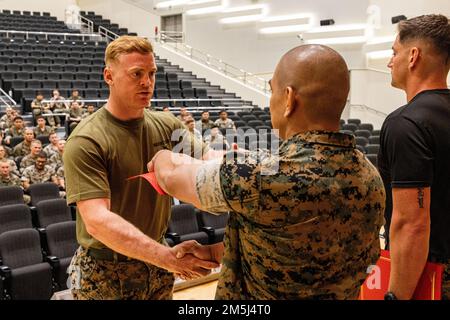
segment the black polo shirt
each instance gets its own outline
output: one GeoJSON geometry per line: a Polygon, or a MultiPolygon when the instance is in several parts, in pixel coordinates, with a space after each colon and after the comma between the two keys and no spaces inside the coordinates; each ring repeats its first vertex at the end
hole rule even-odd
{"type": "Polygon", "coordinates": [[[387,237],[389,231],[392,213],[392,188],[406,188],[431,187],[431,221],[430,256],[450,259],[450,90],[446,89],[424,91],[416,95],[409,103],[390,114],[386,119],[382,127],[380,135],[381,146],[378,156],[378,166],[387,192],[385,217],[386,221],[385,227],[387,237]]]}

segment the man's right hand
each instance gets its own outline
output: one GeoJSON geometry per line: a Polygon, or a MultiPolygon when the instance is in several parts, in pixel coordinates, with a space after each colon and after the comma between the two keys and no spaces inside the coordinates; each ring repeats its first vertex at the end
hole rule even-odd
{"type": "Polygon", "coordinates": [[[195,279],[209,274],[211,270],[220,266],[219,263],[211,261],[208,255],[199,256],[185,253],[191,251],[189,248],[200,246],[196,241],[192,240],[193,241],[186,241],[172,248],[168,249],[168,251],[163,267],[169,271],[179,275],[185,279],[195,279]],[[180,252],[184,252],[181,257],[180,252]]]}
{"type": "Polygon", "coordinates": [[[221,262],[223,252],[221,250],[217,250],[216,245],[202,245],[194,240],[186,241],[174,247],[176,251],[176,257],[179,259],[183,258],[186,254],[191,254],[195,256],[200,259],[205,260],[213,261],[219,263],[221,262]]]}

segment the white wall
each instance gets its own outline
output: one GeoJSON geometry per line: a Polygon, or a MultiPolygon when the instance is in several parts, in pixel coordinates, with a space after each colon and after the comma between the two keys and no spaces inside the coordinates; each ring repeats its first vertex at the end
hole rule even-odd
{"type": "Polygon", "coordinates": [[[390,73],[367,70],[351,70],[351,90],[349,98],[351,105],[357,106],[350,109],[350,118],[359,118],[366,122],[373,123],[375,128],[379,129],[385,117],[393,111],[406,103],[406,97],[404,92],[391,86],[391,77],[390,73]],[[373,110],[368,110],[364,108],[358,108],[359,105],[368,107],[373,110]]]}
{"type": "MultiPolygon", "coordinates": [[[[256,74],[273,72],[277,63],[283,54],[294,47],[301,44],[295,34],[268,36],[259,35],[256,23],[232,26],[225,26],[218,23],[220,15],[212,15],[208,16],[185,16],[185,22],[186,42],[193,47],[203,51],[223,60],[230,64],[256,74]]],[[[366,10],[369,0],[343,0],[339,1],[321,0],[305,0],[301,1],[283,0],[276,1],[258,1],[258,4],[267,3],[270,9],[269,16],[287,15],[297,13],[311,13],[316,14],[316,25],[322,19],[333,18],[337,24],[360,23],[366,23],[366,10]]],[[[360,48],[341,49],[340,52],[352,68],[359,68],[365,66],[365,60],[360,53],[360,48]]],[[[231,1],[232,6],[251,4],[253,1],[231,1]]]]}
{"type": "Polygon", "coordinates": [[[0,8],[1,10],[5,9],[12,10],[29,11],[50,12],[52,16],[56,16],[60,21],[65,21],[65,8],[74,2],[71,0],[34,0],[0,0],[0,8]]]}
{"type": "Polygon", "coordinates": [[[391,17],[404,14],[407,18],[411,18],[415,16],[426,14],[435,14],[439,13],[450,16],[450,1],[446,0],[370,0],[370,3],[379,6],[381,10],[381,16],[382,28],[378,32],[379,35],[386,35],[396,31],[396,26],[391,24],[391,17]]]}
{"type": "Polygon", "coordinates": [[[155,41],[154,45],[157,53],[161,56],[166,58],[173,63],[183,66],[184,69],[192,71],[199,77],[206,78],[213,85],[218,85],[230,92],[236,93],[239,96],[245,100],[251,101],[256,105],[263,108],[269,105],[270,96],[262,93],[250,86],[245,85],[233,78],[229,77],[218,71],[212,68],[206,67],[202,64],[184,55],[177,52],[171,48],[164,46],[155,41]]]}
{"type": "Polygon", "coordinates": [[[140,36],[150,38],[154,37],[154,26],[160,26],[160,17],[147,10],[141,8],[122,0],[76,0],[82,11],[94,11],[98,14],[102,15],[104,19],[110,19],[112,23],[118,23],[120,27],[128,28],[129,32],[136,32],[140,36]]]}
{"type": "MultiPolygon", "coordinates": [[[[258,35],[257,24],[253,23],[230,27],[219,24],[220,15],[209,15],[211,16],[185,17],[184,22],[187,43],[197,49],[204,51],[224,60],[224,61],[253,73],[268,73],[264,78],[269,78],[281,56],[288,50],[300,44],[295,35],[265,36],[258,35]]],[[[396,31],[390,20],[392,16],[403,14],[409,17],[430,13],[440,13],[450,16],[450,0],[301,0],[279,0],[275,1],[263,0],[230,0],[232,6],[265,3],[270,6],[269,16],[293,14],[303,12],[316,14],[315,25],[322,19],[333,18],[337,24],[364,23],[367,17],[366,10],[369,5],[378,5],[381,10],[381,29],[376,30],[375,36],[393,35],[396,31]]],[[[160,17],[153,11],[151,1],[121,0],[76,0],[77,4],[85,11],[93,11],[141,36],[153,38],[155,26],[160,26],[160,17]]],[[[352,71],[352,88],[349,103],[364,105],[387,114],[406,102],[404,93],[390,87],[390,75],[381,73],[352,71]]],[[[64,21],[64,10],[73,0],[0,0],[0,9],[39,11],[47,11],[64,21]]],[[[335,47],[345,58],[351,69],[366,68],[366,59],[361,47],[348,47],[335,47]]],[[[383,115],[354,107],[348,109],[346,116],[362,118],[377,124],[383,119],[383,115]]],[[[229,83],[216,76],[206,76],[229,91],[239,91],[233,89],[235,84],[229,83]]],[[[197,74],[205,76],[207,71],[201,69],[198,65],[177,60],[183,67],[190,66],[197,74]]],[[[387,58],[370,62],[370,66],[386,71],[387,58]]],[[[247,95],[239,94],[250,100],[247,95]]],[[[385,48],[391,48],[389,42],[385,48]]],[[[164,52],[157,53],[164,57],[164,52]]]]}
{"type": "MultiPolygon", "coordinates": [[[[395,0],[397,1],[389,0],[370,0],[370,3],[379,6],[381,10],[381,19],[382,27],[378,30],[376,30],[376,36],[380,36],[395,35],[397,32],[397,25],[392,25],[391,20],[392,16],[404,15],[409,18],[425,14],[443,14],[450,17],[450,1],[446,0],[395,0]]],[[[384,71],[388,71],[387,64],[390,58],[385,58],[381,59],[377,59],[368,61],[368,67],[384,71]]],[[[391,44],[387,42],[381,50],[391,48],[391,44]]]]}

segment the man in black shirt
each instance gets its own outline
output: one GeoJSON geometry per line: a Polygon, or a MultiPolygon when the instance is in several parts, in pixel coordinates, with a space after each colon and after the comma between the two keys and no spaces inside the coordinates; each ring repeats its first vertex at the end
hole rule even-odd
{"type": "Polygon", "coordinates": [[[448,18],[442,15],[426,15],[403,21],[399,25],[399,33],[393,46],[393,56],[388,66],[391,70],[393,86],[405,91],[408,103],[390,114],[385,121],[381,130],[381,146],[378,158],[378,165],[386,188],[387,200],[385,216],[387,241],[391,252],[391,269],[389,291],[399,299],[411,299],[427,260],[444,263],[443,298],[450,299],[450,94],[446,81],[450,66],[450,27],[448,18]]]}

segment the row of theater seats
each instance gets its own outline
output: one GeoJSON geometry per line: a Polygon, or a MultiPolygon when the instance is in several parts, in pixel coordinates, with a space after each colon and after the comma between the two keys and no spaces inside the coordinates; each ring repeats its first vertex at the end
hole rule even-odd
{"type": "Polygon", "coordinates": [[[27,11],[13,10],[3,9],[1,13],[0,11],[0,16],[6,17],[10,16],[17,17],[15,16],[31,17],[29,16],[35,17],[39,17],[41,16],[45,18],[50,18],[55,19],[57,18],[51,17],[51,15],[49,12],[27,11]]]}
{"type": "Polygon", "coordinates": [[[67,40],[63,43],[58,40],[36,44],[24,43],[7,39],[0,43],[0,49],[4,46],[5,50],[0,50],[0,68],[1,85],[6,92],[12,91],[14,101],[21,102],[26,112],[31,111],[31,101],[35,98],[38,91],[42,92],[46,98],[51,98],[51,90],[58,89],[62,95],[67,97],[71,95],[68,91],[75,89],[79,90],[81,96],[87,99],[106,99],[109,95],[109,90],[103,80],[104,54],[106,43],[88,40],[76,45],[75,41],[67,40]]]}
{"type": "MultiPolygon", "coordinates": [[[[191,99],[226,98],[241,99],[234,94],[227,93],[218,86],[213,86],[204,79],[200,79],[195,76],[191,72],[187,72],[178,66],[172,64],[166,60],[156,56],[156,61],[158,68],[158,72],[156,76],[156,87],[155,91],[159,89],[169,89],[169,92],[163,91],[155,92],[155,97],[161,99],[191,99]],[[178,75],[178,80],[192,80],[194,89],[203,89],[207,90],[206,94],[191,93],[190,86],[186,92],[185,89],[181,84],[173,86],[169,82],[173,80],[171,73],[175,76],[178,75]],[[179,88],[182,92],[170,90],[179,88]]],[[[104,27],[120,35],[125,34],[126,29],[120,29],[118,25],[113,23],[92,11],[86,12],[79,13],[94,22],[96,29],[100,26],[104,27]]],[[[174,107],[189,106],[187,107],[209,106],[214,107],[226,105],[234,105],[239,102],[233,102],[227,101],[223,102],[215,101],[210,103],[184,102],[176,101],[178,102],[171,102],[170,106],[174,107]]],[[[156,102],[152,104],[155,106],[167,105],[166,101],[162,103],[156,102]]],[[[131,35],[137,35],[134,33],[127,33],[131,35]]]]}
{"type": "MultiPolygon", "coordinates": [[[[271,130],[272,127],[270,114],[267,108],[263,110],[258,108],[251,111],[240,111],[236,112],[232,111],[228,111],[228,118],[232,120],[237,128],[239,128],[245,131],[249,129],[262,130],[271,130]]],[[[213,121],[218,120],[220,111],[218,111],[213,109],[209,111],[211,120],[213,121]]],[[[201,111],[193,111],[191,113],[195,120],[201,120],[201,111]]],[[[179,114],[179,112],[174,112],[175,116],[179,114]]],[[[227,133],[226,130],[221,133],[223,134],[227,133]]]]}
{"type": "Polygon", "coordinates": [[[23,191],[17,187],[0,187],[0,299],[24,300],[49,299],[54,292],[67,289],[67,268],[78,245],[76,239],[74,210],[66,205],[66,199],[60,199],[58,187],[50,183],[30,185],[30,193],[32,200],[31,207],[23,204],[23,191]]]}
{"type": "Polygon", "coordinates": [[[376,166],[378,165],[377,160],[377,156],[379,151],[380,145],[380,130],[374,130],[373,125],[369,123],[364,123],[359,119],[351,118],[346,121],[341,120],[341,132],[354,135],[357,148],[362,152],[365,153],[367,158],[376,166]]]}
{"type": "Polygon", "coordinates": [[[98,30],[100,26],[107,29],[112,32],[118,35],[138,35],[135,33],[129,33],[127,28],[120,28],[118,24],[114,23],[110,23],[112,22],[108,19],[105,19],[100,15],[95,14],[95,12],[89,11],[90,12],[81,11],[80,14],[81,16],[90,20],[94,23],[94,31],[98,31],[98,30]]]}
{"type": "Polygon", "coordinates": [[[172,206],[172,211],[166,235],[166,240],[169,245],[173,246],[184,241],[191,240],[195,240],[202,244],[213,244],[223,241],[224,234],[226,225],[228,220],[229,214],[215,215],[205,212],[199,210],[190,204],[181,204],[172,206]]]}
{"type": "MultiPolygon", "coordinates": [[[[0,47],[5,49],[0,57],[0,71],[4,70],[6,81],[2,87],[7,90],[14,89],[14,98],[24,104],[26,111],[29,111],[30,98],[37,89],[48,90],[57,88],[65,90],[74,88],[87,91],[80,93],[90,99],[104,99],[107,95],[101,76],[103,68],[103,55],[106,44],[89,40],[83,42],[75,40],[77,36],[65,35],[48,35],[45,41],[41,41],[37,44],[27,40],[19,41],[13,38],[14,33],[10,33],[8,39],[1,38],[0,47]],[[10,83],[14,80],[21,80],[27,83],[20,82],[10,83]],[[73,81],[85,81],[81,84],[73,81]],[[36,84],[35,80],[41,82],[36,84]]],[[[154,98],[163,99],[207,99],[211,97],[202,83],[202,88],[193,88],[191,79],[199,83],[196,77],[171,64],[163,59],[156,58],[158,69],[155,94],[154,98]]],[[[185,105],[190,107],[203,106],[222,106],[222,103],[217,101],[205,103],[191,102],[185,103],[178,101],[170,104],[177,107],[185,105]]],[[[17,16],[17,20],[21,20],[23,16],[17,16]]],[[[154,102],[155,107],[160,103],[154,102]]]]}
{"type": "MultiPolygon", "coordinates": [[[[75,208],[67,206],[65,198],[60,200],[57,187],[50,183],[30,185],[31,207],[23,204],[23,191],[17,187],[0,187],[0,299],[24,300],[31,299],[49,299],[55,292],[67,289],[67,269],[78,246],[76,239],[75,208]]],[[[227,220],[228,214],[217,216],[204,212],[200,212],[189,204],[173,205],[166,241],[171,246],[187,240],[196,240],[203,244],[212,244],[222,241],[227,220]]]]}
{"type": "MultiPolygon", "coordinates": [[[[0,30],[28,31],[32,30],[35,32],[52,32],[59,31],[63,30],[68,33],[73,32],[71,29],[67,28],[63,21],[57,21],[57,17],[50,16],[50,13],[46,12],[42,13],[38,12],[33,12],[33,14],[29,11],[23,11],[22,13],[19,11],[14,11],[4,10],[0,14],[0,30]]],[[[17,34],[19,39],[19,35],[23,38],[23,35],[17,34]]]]}

